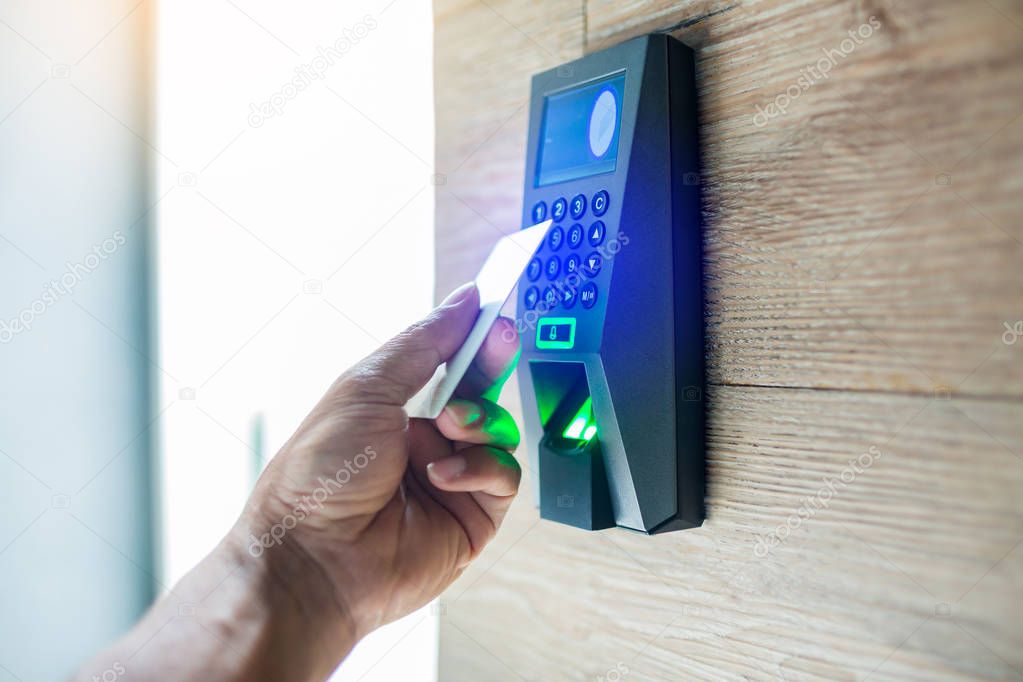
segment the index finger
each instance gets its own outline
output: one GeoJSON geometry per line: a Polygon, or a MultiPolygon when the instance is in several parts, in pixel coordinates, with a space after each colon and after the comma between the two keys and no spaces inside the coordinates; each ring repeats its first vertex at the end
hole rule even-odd
{"type": "Polygon", "coordinates": [[[495,321],[481,347],[455,392],[455,396],[470,398],[481,397],[495,402],[504,384],[514,370],[520,354],[519,336],[513,321],[505,317],[500,317],[495,321]]]}

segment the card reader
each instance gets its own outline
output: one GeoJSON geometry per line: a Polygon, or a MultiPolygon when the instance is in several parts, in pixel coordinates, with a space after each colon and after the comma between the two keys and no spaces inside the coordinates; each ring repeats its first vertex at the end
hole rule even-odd
{"type": "Polygon", "coordinates": [[[549,218],[554,224],[519,282],[517,308],[523,348],[519,369],[527,446],[542,518],[590,530],[619,526],[648,534],[697,526],[704,520],[704,333],[700,177],[694,59],[692,50],[668,35],[655,34],[637,38],[533,76],[522,222],[525,227],[549,218]]]}

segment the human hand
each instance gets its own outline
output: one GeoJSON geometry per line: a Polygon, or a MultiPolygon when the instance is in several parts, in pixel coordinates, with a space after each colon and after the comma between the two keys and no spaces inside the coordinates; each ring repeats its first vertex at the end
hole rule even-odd
{"type": "Polygon", "coordinates": [[[479,294],[472,284],[455,291],[440,307],[349,370],[335,382],[262,474],[240,518],[222,542],[158,601],[132,630],[81,667],[77,680],[96,679],[95,670],[115,669],[130,660],[131,679],[324,680],[364,634],[427,603],[449,585],[494,536],[517,490],[521,473],[512,453],[518,443],[518,430],[509,414],[494,402],[519,357],[517,335],[506,318],[497,321],[452,400],[437,420],[407,419],[403,405],[461,345],[479,312],[479,294]]]}
{"type": "Polygon", "coordinates": [[[427,603],[451,583],[494,536],[519,486],[520,468],[512,455],[520,436],[512,417],[494,402],[518,359],[518,342],[508,319],[498,319],[452,401],[437,420],[408,419],[402,406],[460,346],[478,314],[479,296],[475,286],[467,285],[454,292],[423,321],[410,327],[338,378],[263,473],[232,536],[245,542],[252,558],[287,564],[274,572],[291,578],[290,590],[316,589],[318,596],[298,597],[305,607],[333,610],[354,639],[427,603]]]}

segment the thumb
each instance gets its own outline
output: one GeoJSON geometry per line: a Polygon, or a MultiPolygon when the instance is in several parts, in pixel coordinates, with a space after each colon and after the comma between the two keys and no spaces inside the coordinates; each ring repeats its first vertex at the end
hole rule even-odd
{"type": "Polygon", "coordinates": [[[474,281],[460,286],[425,318],[407,328],[349,370],[341,383],[353,391],[352,396],[360,401],[401,406],[431,378],[438,367],[455,353],[467,336],[479,313],[479,293],[474,281]]]}

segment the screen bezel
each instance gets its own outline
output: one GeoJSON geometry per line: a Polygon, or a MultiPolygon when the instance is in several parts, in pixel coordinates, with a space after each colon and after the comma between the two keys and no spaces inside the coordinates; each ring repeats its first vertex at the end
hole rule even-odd
{"type": "Polygon", "coordinates": [[[549,187],[555,185],[613,173],[617,170],[621,151],[621,138],[623,129],[625,104],[629,78],[627,74],[628,68],[622,68],[578,82],[567,85],[544,93],[536,155],[535,166],[533,170],[533,188],[549,187]],[[548,112],[551,98],[556,96],[583,89],[604,81],[610,81],[618,78],[623,77],[616,128],[617,141],[612,168],[570,177],[541,182],[541,171],[544,155],[544,144],[548,121],[548,112]]]}

